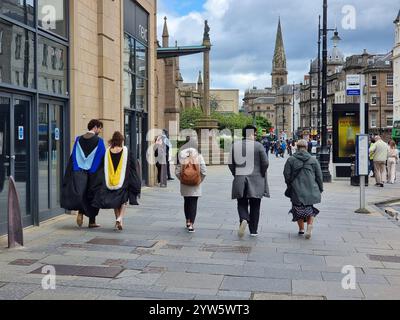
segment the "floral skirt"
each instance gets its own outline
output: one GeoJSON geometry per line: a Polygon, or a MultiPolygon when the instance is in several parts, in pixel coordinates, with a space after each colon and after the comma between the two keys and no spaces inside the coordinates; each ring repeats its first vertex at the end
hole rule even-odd
{"type": "Polygon", "coordinates": [[[313,217],[315,217],[321,212],[313,206],[300,206],[292,205],[292,210],[288,213],[293,215],[293,222],[297,222],[303,220],[307,223],[308,218],[313,217]]]}

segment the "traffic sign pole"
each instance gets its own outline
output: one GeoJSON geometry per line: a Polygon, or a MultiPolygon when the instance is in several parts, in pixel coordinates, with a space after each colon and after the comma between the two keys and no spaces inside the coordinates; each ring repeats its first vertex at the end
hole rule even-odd
{"type": "Polygon", "coordinates": [[[367,214],[371,213],[366,209],[366,192],[365,187],[366,179],[365,172],[360,172],[360,165],[362,161],[361,157],[369,157],[368,152],[368,148],[363,147],[360,142],[362,137],[366,135],[366,129],[365,122],[366,124],[365,111],[365,94],[364,90],[365,84],[365,76],[361,74],[359,83],[360,85],[360,130],[360,134],[358,138],[357,148],[358,160],[358,167],[357,171],[360,176],[360,208],[355,212],[362,214],[367,214]]]}

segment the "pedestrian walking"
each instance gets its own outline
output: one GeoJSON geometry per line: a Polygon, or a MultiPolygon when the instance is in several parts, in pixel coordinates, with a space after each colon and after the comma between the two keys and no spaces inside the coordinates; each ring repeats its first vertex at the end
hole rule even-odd
{"type": "Polygon", "coordinates": [[[186,143],[180,150],[177,157],[176,176],[180,182],[180,188],[181,194],[184,198],[184,209],[186,220],[186,226],[189,233],[194,233],[195,231],[194,225],[196,220],[197,214],[198,201],[202,194],[202,185],[207,173],[206,163],[203,157],[198,150],[198,144],[196,138],[186,137],[186,143]]]}
{"type": "Polygon", "coordinates": [[[387,164],[388,162],[388,183],[390,184],[394,184],[396,180],[396,165],[398,164],[399,160],[399,152],[397,148],[396,144],[394,141],[390,141],[389,146],[389,150],[388,159],[387,164]]]}
{"type": "Polygon", "coordinates": [[[92,204],[95,207],[101,209],[114,209],[116,219],[115,230],[123,231],[123,220],[126,210],[127,204],[134,205],[139,205],[137,200],[141,192],[141,180],[137,172],[133,155],[128,150],[124,143],[124,136],[119,132],[115,132],[109,142],[109,147],[106,151],[104,162],[104,179],[102,187],[96,195],[92,204]]]}
{"type": "MultiPolygon", "coordinates": [[[[372,178],[375,178],[374,158],[374,153],[372,152],[370,152],[369,157],[369,170],[370,174],[372,171],[372,178]]],[[[370,142],[369,150],[371,150],[373,146],[374,146],[376,141],[375,142],[375,137],[371,137],[370,142]]]]}
{"type": "Polygon", "coordinates": [[[157,179],[158,185],[162,188],[166,188],[167,186],[168,173],[167,164],[167,147],[164,140],[163,136],[158,136],[155,141],[154,150],[154,154],[156,161],[157,175],[157,179]]]}
{"type": "Polygon", "coordinates": [[[166,161],[167,173],[167,177],[168,181],[174,181],[174,179],[171,174],[170,166],[172,147],[173,147],[172,144],[169,139],[169,134],[167,130],[165,129],[164,128],[162,137],[166,150],[166,161]]]}
{"type": "Polygon", "coordinates": [[[308,145],[307,141],[301,139],[297,144],[298,151],[287,160],[284,171],[284,175],[287,188],[285,196],[291,199],[292,205],[292,210],[288,213],[293,215],[293,222],[297,222],[299,227],[299,235],[302,235],[306,234],[306,239],[311,239],[315,217],[319,214],[319,210],[313,205],[321,203],[321,194],[323,191],[323,177],[321,168],[319,162],[307,151],[308,145]],[[305,223],[307,223],[307,231],[305,234],[305,223]]]}
{"type": "Polygon", "coordinates": [[[285,141],[286,140],[282,140],[281,144],[281,148],[280,153],[282,158],[286,157],[285,156],[286,151],[287,147],[287,145],[285,141]]]}
{"type": "Polygon", "coordinates": [[[387,174],[386,173],[386,163],[388,160],[389,149],[388,145],[384,142],[380,136],[375,136],[375,144],[370,148],[370,153],[373,157],[375,172],[376,186],[384,188],[384,183],[386,179],[387,174]]]}
{"type": "Polygon", "coordinates": [[[89,228],[96,228],[100,227],[96,222],[96,218],[100,210],[92,206],[92,202],[96,194],[101,187],[104,177],[103,162],[106,149],[103,139],[99,137],[103,127],[103,123],[98,120],[91,120],[88,125],[88,132],[84,135],[76,138],[72,153],[64,176],[61,193],[61,207],[70,211],[78,211],[77,220],[77,226],[82,227],[84,220],[84,216],[89,217],[89,228]]]}
{"type": "Polygon", "coordinates": [[[238,234],[241,239],[244,235],[248,225],[252,237],[258,237],[258,227],[259,223],[261,202],[264,196],[268,196],[267,191],[268,183],[266,175],[269,165],[268,158],[262,145],[255,141],[256,133],[256,128],[253,126],[247,126],[243,131],[243,141],[235,142],[232,148],[229,168],[234,178],[232,189],[232,199],[237,200],[240,225],[238,234]]]}

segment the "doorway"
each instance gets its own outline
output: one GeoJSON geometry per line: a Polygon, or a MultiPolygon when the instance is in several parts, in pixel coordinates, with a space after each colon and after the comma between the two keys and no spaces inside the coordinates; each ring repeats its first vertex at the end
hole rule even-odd
{"type": "Polygon", "coordinates": [[[131,111],[125,111],[125,143],[129,150],[133,154],[135,162],[139,164],[138,165],[142,179],[142,184],[145,185],[148,183],[148,165],[146,156],[148,147],[147,138],[148,125],[147,122],[147,114],[139,112],[131,111]]]}
{"type": "Polygon", "coordinates": [[[7,233],[7,220],[9,179],[12,175],[16,183],[16,187],[19,196],[23,225],[26,226],[32,225],[33,221],[31,213],[30,202],[30,184],[31,170],[30,151],[31,135],[30,120],[31,98],[25,96],[11,95],[0,93],[0,234],[7,233]]]}

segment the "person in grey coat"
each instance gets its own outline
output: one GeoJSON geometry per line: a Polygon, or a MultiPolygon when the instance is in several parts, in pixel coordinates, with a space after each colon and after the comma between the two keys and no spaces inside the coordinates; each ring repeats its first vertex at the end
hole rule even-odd
{"type": "Polygon", "coordinates": [[[255,141],[256,133],[256,128],[253,126],[247,126],[243,131],[243,141],[235,142],[232,148],[229,168],[234,177],[232,189],[232,199],[238,200],[238,211],[240,219],[240,226],[238,235],[241,239],[244,236],[247,226],[249,226],[251,236],[255,237],[258,236],[258,229],[260,214],[261,200],[265,197],[269,197],[267,177],[267,172],[269,165],[268,157],[262,144],[255,141]]]}
{"type": "MultiPolygon", "coordinates": [[[[184,208],[186,219],[186,226],[189,233],[195,233],[194,225],[196,218],[197,214],[197,210],[198,200],[202,195],[202,187],[200,183],[198,186],[190,186],[186,185],[181,182],[180,186],[181,194],[184,198],[184,208]]],[[[197,139],[188,137],[186,139],[186,143],[180,150],[178,154],[177,161],[176,169],[175,173],[177,178],[181,181],[182,169],[182,165],[191,155],[195,157],[197,163],[195,163],[200,165],[201,183],[203,183],[207,173],[207,169],[205,161],[202,155],[199,153],[198,148],[197,139]]]]}
{"type": "Polygon", "coordinates": [[[306,140],[300,140],[297,144],[297,151],[293,156],[289,158],[285,166],[284,173],[285,181],[288,187],[285,195],[291,199],[292,205],[292,209],[289,213],[293,214],[293,222],[297,222],[299,226],[299,235],[305,235],[304,225],[307,221],[307,226],[306,239],[310,239],[312,234],[314,219],[319,213],[319,210],[314,207],[315,204],[321,203],[321,195],[323,192],[323,176],[319,162],[311,154],[307,152],[308,144],[306,140]]]}

